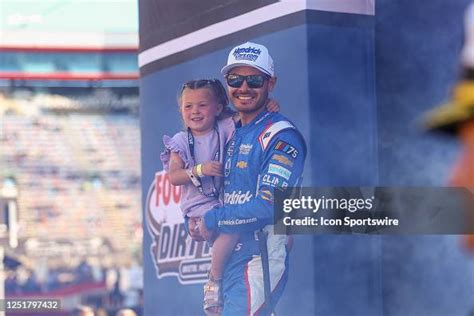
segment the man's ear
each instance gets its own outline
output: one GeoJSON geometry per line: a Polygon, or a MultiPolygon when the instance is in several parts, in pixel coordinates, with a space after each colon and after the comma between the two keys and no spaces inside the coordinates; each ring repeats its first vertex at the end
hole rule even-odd
{"type": "Polygon", "coordinates": [[[271,92],[275,86],[277,81],[277,77],[270,77],[270,79],[268,79],[268,91],[271,92]]]}

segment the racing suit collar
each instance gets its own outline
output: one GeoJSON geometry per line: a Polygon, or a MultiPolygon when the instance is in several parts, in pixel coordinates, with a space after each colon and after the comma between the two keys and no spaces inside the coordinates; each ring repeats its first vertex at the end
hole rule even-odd
{"type": "Polygon", "coordinates": [[[243,126],[242,125],[240,121],[239,122],[236,127],[237,127],[237,131],[241,133],[252,129],[254,125],[257,125],[265,119],[263,118],[265,118],[271,114],[271,112],[269,112],[266,110],[264,110],[255,117],[250,123],[243,126]]]}

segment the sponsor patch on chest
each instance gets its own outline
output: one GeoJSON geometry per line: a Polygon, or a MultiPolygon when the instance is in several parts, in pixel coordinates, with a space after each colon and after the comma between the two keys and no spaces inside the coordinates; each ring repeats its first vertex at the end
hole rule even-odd
{"type": "Polygon", "coordinates": [[[237,168],[243,169],[247,168],[248,165],[246,161],[238,161],[236,165],[237,168]]]}
{"type": "Polygon", "coordinates": [[[252,149],[253,147],[253,145],[251,144],[241,144],[239,148],[239,154],[246,155],[248,155],[252,149]]]}

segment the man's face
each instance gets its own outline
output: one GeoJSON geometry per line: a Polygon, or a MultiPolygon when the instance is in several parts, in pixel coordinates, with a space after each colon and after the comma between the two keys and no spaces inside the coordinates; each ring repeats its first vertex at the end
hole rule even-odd
{"type": "MultiPolygon", "coordinates": [[[[269,92],[272,90],[277,79],[273,77],[265,80],[261,88],[251,88],[245,80],[240,87],[231,87],[227,84],[230,100],[238,111],[245,114],[258,113],[262,110],[267,100],[269,92]]],[[[264,73],[252,67],[243,66],[232,68],[227,75],[240,75],[245,76],[254,75],[265,76],[264,73]]]]}

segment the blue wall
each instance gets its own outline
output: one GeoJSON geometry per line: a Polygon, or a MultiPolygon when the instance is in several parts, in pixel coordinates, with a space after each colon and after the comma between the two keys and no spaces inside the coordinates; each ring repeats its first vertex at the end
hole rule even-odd
{"type": "MultiPolygon", "coordinates": [[[[377,161],[377,132],[374,61],[374,38],[373,19],[369,17],[346,16],[343,26],[331,26],[314,23],[308,25],[308,39],[310,91],[311,106],[310,113],[312,125],[310,148],[313,156],[312,185],[321,185],[344,186],[373,185],[377,183],[378,166],[377,161]]],[[[314,266],[315,280],[314,297],[317,315],[380,315],[382,307],[381,266],[381,241],[379,236],[333,236],[318,236],[314,238],[314,266]]]]}

